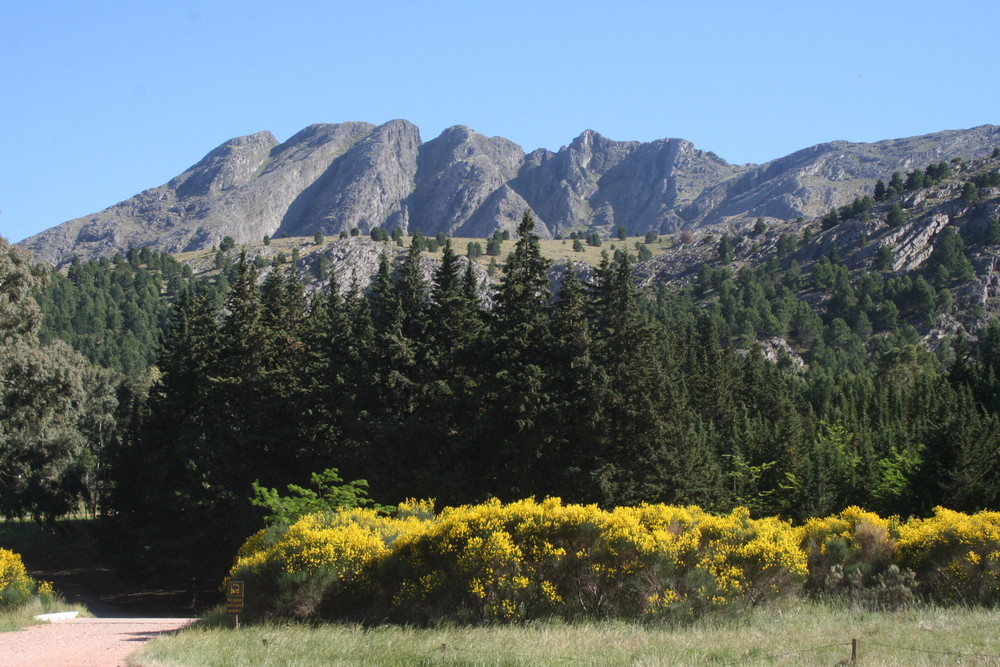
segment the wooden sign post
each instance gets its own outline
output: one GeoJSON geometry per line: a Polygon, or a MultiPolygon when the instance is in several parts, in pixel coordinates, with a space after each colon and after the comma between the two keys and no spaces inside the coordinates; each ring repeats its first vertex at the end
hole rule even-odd
{"type": "Polygon", "coordinates": [[[230,581],[227,585],[227,613],[234,615],[234,625],[237,630],[239,627],[239,614],[243,613],[244,605],[244,582],[240,581],[230,581]]]}

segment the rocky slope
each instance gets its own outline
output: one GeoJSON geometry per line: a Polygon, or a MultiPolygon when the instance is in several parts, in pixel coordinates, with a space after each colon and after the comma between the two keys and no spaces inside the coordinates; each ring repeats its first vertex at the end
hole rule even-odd
{"type": "Polygon", "coordinates": [[[281,144],[268,131],[227,141],[177,178],[95,214],[68,221],[21,242],[38,260],[60,265],[75,255],[86,260],[145,245],[168,253],[214,247],[227,235],[242,243],[258,242],[265,236],[310,236],[318,231],[328,235],[356,228],[367,234],[373,227],[482,237],[499,228],[513,231],[525,207],[534,210],[542,238],[582,231],[606,234],[623,225],[630,233],[669,232],[762,217],[784,220],[815,216],[871,190],[876,177],[951,157],[980,158],[1000,144],[1000,127],[988,126],[869,144],[836,142],[818,145],[762,165],[734,165],[681,139],[665,139],[647,143],[611,140],[588,130],[557,152],[540,149],[526,155],[520,146],[500,137],[486,137],[464,126],[449,128],[432,141],[422,142],[417,126],[401,119],[379,126],[359,122],[311,125],[281,144]]]}
{"type": "MultiPolygon", "coordinates": [[[[945,237],[945,231],[952,228],[963,240],[973,271],[972,278],[948,285],[956,304],[951,314],[940,318],[934,323],[917,327],[929,343],[961,331],[972,337],[990,318],[1000,314],[1000,225],[1000,185],[979,187],[972,202],[962,195],[969,182],[984,175],[1000,173],[1000,150],[985,158],[951,164],[952,175],[933,185],[904,192],[875,205],[871,210],[825,229],[818,217],[799,221],[764,217],[766,229],[755,232],[755,220],[741,218],[688,233],[687,244],[674,238],[674,247],[637,265],[638,283],[647,286],[661,284],[679,286],[696,280],[703,265],[719,266],[721,235],[728,235],[734,247],[734,259],[727,267],[735,274],[745,267],[753,268],[773,259],[785,268],[793,259],[807,273],[815,263],[835,251],[855,276],[877,271],[886,278],[919,272],[934,283],[934,275],[927,262],[945,237]],[[889,225],[889,211],[895,203],[901,207],[905,220],[897,226],[889,225]],[[783,236],[793,241],[785,252],[778,250],[783,236]],[[887,254],[886,264],[879,269],[878,254],[887,254]]],[[[875,174],[887,180],[889,174],[875,174]]],[[[927,165],[916,162],[914,169],[927,165]]]]}

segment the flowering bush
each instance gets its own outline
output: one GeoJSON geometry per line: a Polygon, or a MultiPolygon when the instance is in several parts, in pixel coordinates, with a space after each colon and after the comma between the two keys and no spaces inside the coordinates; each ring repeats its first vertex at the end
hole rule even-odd
{"type": "Polygon", "coordinates": [[[811,519],[798,529],[777,518],[752,519],[744,507],[725,515],[713,515],[697,507],[650,505],[602,510],[596,506],[563,505],[558,498],[446,508],[436,516],[430,501],[404,503],[391,517],[367,508],[307,515],[290,526],[270,528],[251,537],[241,549],[229,576],[248,582],[247,610],[252,613],[307,617],[317,615],[391,618],[404,622],[450,619],[508,621],[555,615],[565,617],[692,617],[713,609],[753,605],[791,592],[804,580],[810,591],[847,593],[864,602],[896,608],[912,601],[917,585],[929,597],[941,600],[996,604],[1000,599],[1000,513],[986,512],[970,515],[937,508],[933,517],[902,522],[852,507],[830,517],[811,519]]]}
{"type": "Polygon", "coordinates": [[[365,509],[307,516],[285,529],[271,529],[253,536],[241,550],[230,578],[246,580],[267,602],[255,611],[304,616],[358,609],[407,621],[451,617],[504,621],[557,614],[566,617],[588,616],[687,615],[734,604],[751,605],[785,592],[806,575],[806,561],[794,529],[779,519],[753,520],[743,507],[726,516],[713,516],[699,509],[649,505],[605,511],[594,506],[564,505],[556,498],[538,502],[527,500],[504,505],[498,501],[447,509],[433,517],[428,503],[403,505],[393,518],[365,509]]]}
{"type": "Polygon", "coordinates": [[[901,566],[912,569],[925,585],[929,595],[942,601],[995,604],[1000,600],[1000,513],[985,511],[970,515],[938,507],[931,518],[911,520],[900,526],[897,557],[901,566]]]}
{"type": "Polygon", "coordinates": [[[307,515],[290,525],[276,525],[256,533],[240,548],[228,579],[244,581],[251,592],[246,599],[246,612],[252,615],[286,615],[304,618],[315,615],[325,602],[330,605],[345,601],[361,589],[372,586],[371,564],[382,557],[400,534],[418,532],[426,517],[433,513],[429,502],[411,502],[400,505],[394,517],[388,517],[373,509],[358,508],[307,515]]]}
{"type": "MultiPolygon", "coordinates": [[[[36,589],[36,582],[27,574],[20,555],[12,551],[0,547],[0,609],[25,604],[36,589]]],[[[43,583],[47,592],[51,593],[51,585],[43,583]]]]}
{"type": "Polygon", "coordinates": [[[878,578],[893,563],[899,528],[898,518],[884,519],[853,505],[833,516],[809,519],[801,529],[801,545],[808,555],[809,569],[807,588],[811,593],[830,592],[859,595],[862,589],[876,584],[878,578]]]}

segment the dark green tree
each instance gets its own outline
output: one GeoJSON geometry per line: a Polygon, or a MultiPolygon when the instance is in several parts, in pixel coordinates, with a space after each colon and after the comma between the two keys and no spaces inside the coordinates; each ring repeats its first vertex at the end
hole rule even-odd
{"type": "Polygon", "coordinates": [[[970,181],[966,181],[963,185],[961,193],[961,198],[966,205],[973,205],[979,202],[982,198],[980,191],[976,184],[970,181]]]}
{"type": "Polygon", "coordinates": [[[887,191],[887,196],[892,197],[901,193],[905,188],[905,184],[902,175],[898,171],[893,173],[887,191]]]}
{"type": "Polygon", "coordinates": [[[734,259],[734,249],[731,241],[727,235],[723,235],[718,248],[718,253],[721,264],[730,264],[734,259]]]}
{"type": "Polygon", "coordinates": [[[877,270],[882,271],[887,271],[892,269],[894,260],[892,249],[888,246],[884,245],[877,249],[874,265],[877,270]]]}
{"type": "Polygon", "coordinates": [[[927,263],[930,269],[944,269],[945,273],[941,278],[940,285],[944,286],[952,279],[963,281],[971,280],[974,276],[973,268],[965,253],[965,246],[961,236],[952,227],[947,227],[934,245],[934,249],[927,263]]]}
{"type": "Polygon", "coordinates": [[[873,197],[876,202],[882,202],[886,198],[887,190],[886,186],[882,179],[878,179],[874,187],[873,197]]]}
{"type": "Polygon", "coordinates": [[[10,245],[0,236],[0,425],[0,513],[9,518],[26,516],[52,521],[90,500],[88,480],[103,452],[87,438],[94,434],[87,424],[103,423],[116,407],[114,397],[104,401],[105,383],[93,381],[98,377],[79,354],[60,341],[42,345],[38,337],[42,314],[32,294],[47,277],[47,270],[31,263],[28,254],[10,245]]]}
{"type": "Polygon", "coordinates": [[[545,371],[551,342],[548,268],[551,262],[542,257],[531,211],[525,211],[517,231],[517,240],[507,260],[503,277],[495,296],[493,332],[489,353],[489,368],[482,398],[485,414],[479,425],[483,458],[478,466],[485,477],[483,488],[503,497],[522,497],[540,492],[542,481],[532,463],[542,455],[546,440],[544,431],[551,398],[545,391],[547,380],[545,371]]]}
{"type": "Polygon", "coordinates": [[[986,234],[986,243],[991,244],[1000,244],[1000,218],[994,216],[989,219],[986,234]]]}
{"type": "Polygon", "coordinates": [[[888,213],[886,221],[890,228],[895,228],[901,226],[905,221],[905,215],[898,203],[893,203],[888,213]]]}

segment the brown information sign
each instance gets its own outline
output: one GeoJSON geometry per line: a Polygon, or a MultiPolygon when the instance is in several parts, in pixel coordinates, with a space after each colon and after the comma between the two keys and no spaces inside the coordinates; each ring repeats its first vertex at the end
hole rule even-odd
{"type": "Polygon", "coordinates": [[[232,614],[239,614],[243,613],[244,603],[244,582],[240,581],[230,581],[227,585],[227,613],[232,614]]]}

